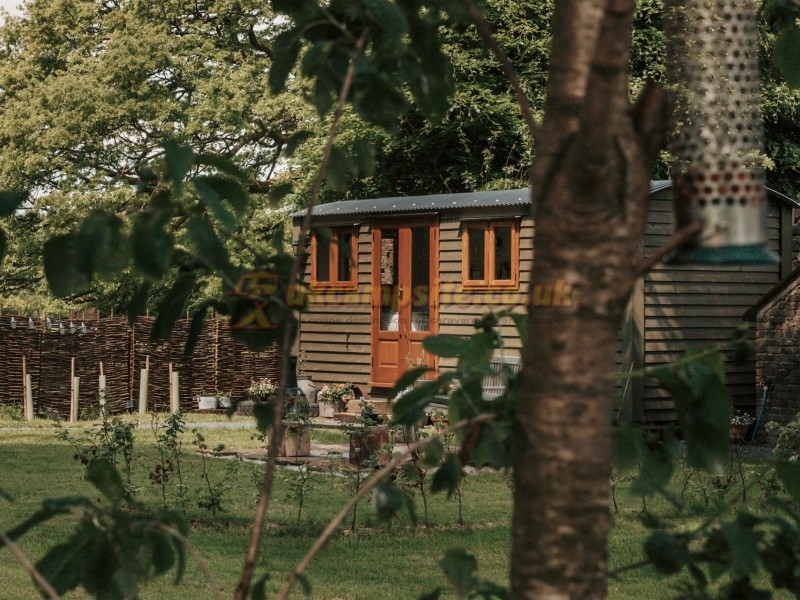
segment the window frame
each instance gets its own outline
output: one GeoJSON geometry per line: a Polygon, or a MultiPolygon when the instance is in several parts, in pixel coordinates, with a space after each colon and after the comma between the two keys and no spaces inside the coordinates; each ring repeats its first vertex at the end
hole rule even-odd
{"type": "Polygon", "coordinates": [[[519,250],[520,224],[518,219],[502,219],[496,220],[483,219],[462,222],[462,284],[465,289],[519,289],[519,267],[520,263],[519,250]],[[507,279],[497,279],[495,271],[495,253],[496,231],[502,227],[510,227],[511,233],[511,277],[507,279]],[[483,263],[484,269],[484,279],[472,279],[469,272],[470,262],[470,231],[479,228],[483,231],[484,251],[483,263]]]}
{"type": "Polygon", "coordinates": [[[358,283],[358,267],[357,252],[358,230],[354,227],[334,227],[328,228],[331,233],[328,243],[328,266],[329,280],[321,282],[318,278],[318,247],[322,240],[318,229],[311,232],[311,286],[316,289],[347,290],[357,289],[358,283]],[[339,279],[338,271],[340,246],[338,241],[341,234],[351,234],[350,245],[351,249],[350,262],[350,280],[339,279]]]}

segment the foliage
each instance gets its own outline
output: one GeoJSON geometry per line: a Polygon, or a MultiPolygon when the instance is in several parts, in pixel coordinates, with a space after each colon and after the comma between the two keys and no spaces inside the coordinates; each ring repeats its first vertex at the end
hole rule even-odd
{"type": "Polygon", "coordinates": [[[185,510],[187,487],[184,482],[183,471],[183,454],[181,437],[185,430],[186,423],[182,412],[178,411],[167,416],[163,427],[159,424],[157,415],[153,414],[152,427],[158,451],[158,459],[149,474],[151,484],[159,486],[161,493],[163,509],[167,509],[167,496],[168,484],[174,475],[177,479],[175,498],[176,507],[185,510]]]}
{"type": "MultiPolygon", "coordinates": [[[[280,27],[264,4],[253,0],[192,4],[170,2],[152,6],[143,2],[98,4],[92,0],[39,0],[26,4],[25,18],[9,17],[0,30],[0,189],[36,191],[24,203],[25,210],[9,222],[8,246],[13,254],[3,273],[0,290],[4,295],[32,289],[42,294],[40,257],[47,237],[76,230],[94,210],[118,216],[135,214],[142,207],[132,188],[147,178],[140,170],[144,163],[164,157],[164,140],[173,137],[199,154],[210,154],[231,160],[239,169],[249,191],[262,195],[271,191],[291,133],[301,126],[315,129],[297,92],[277,97],[263,94],[270,67],[269,46],[280,27]]],[[[101,309],[123,311],[136,292],[136,278],[122,273],[94,283],[79,299],[99,304],[101,309]]],[[[285,218],[286,210],[273,211],[269,205],[249,210],[245,235],[256,245],[282,227],[272,214],[285,218]]],[[[158,298],[166,290],[159,284],[149,289],[149,298],[158,298]]]]}
{"type": "Polygon", "coordinates": [[[57,437],[71,445],[75,450],[74,459],[85,465],[96,459],[101,458],[109,461],[112,466],[116,468],[121,457],[123,461],[126,477],[126,491],[132,493],[135,489],[131,482],[131,471],[134,458],[135,429],[136,424],[122,419],[118,417],[110,418],[108,412],[100,409],[101,422],[98,428],[90,433],[93,439],[86,449],[71,435],[69,430],[63,427],[59,414],[54,412],[53,418],[58,429],[57,437]]]}
{"type": "Polygon", "coordinates": [[[117,471],[105,457],[90,459],[87,465],[87,478],[104,498],[103,504],[79,497],[62,497],[44,501],[40,510],[5,534],[13,541],[18,539],[32,528],[57,516],[76,512],[79,516],[74,532],[67,540],[52,547],[36,564],[37,569],[59,594],[81,587],[94,597],[112,600],[131,600],[138,597],[140,588],[151,578],[176,570],[176,582],[180,581],[184,571],[185,551],[182,541],[187,532],[186,524],[174,514],[165,512],[152,514],[131,500],[117,471]]]}
{"type": "Polygon", "coordinates": [[[247,391],[248,397],[254,400],[265,401],[275,392],[277,385],[265,376],[257,379],[252,380],[250,386],[247,391]]]}
{"type": "Polygon", "coordinates": [[[337,406],[341,406],[345,411],[347,402],[356,399],[352,388],[352,384],[348,383],[334,383],[329,386],[325,385],[317,392],[317,400],[320,402],[329,403],[337,406]]]}
{"type": "Polygon", "coordinates": [[[229,466],[224,469],[223,476],[216,481],[212,482],[210,457],[219,458],[225,447],[224,444],[218,444],[212,448],[207,445],[205,436],[196,428],[191,430],[194,437],[192,444],[196,446],[201,459],[201,470],[200,477],[203,481],[204,485],[200,488],[197,506],[211,512],[213,518],[216,518],[218,513],[224,511],[222,501],[225,494],[231,489],[227,480],[236,469],[229,466]]]}

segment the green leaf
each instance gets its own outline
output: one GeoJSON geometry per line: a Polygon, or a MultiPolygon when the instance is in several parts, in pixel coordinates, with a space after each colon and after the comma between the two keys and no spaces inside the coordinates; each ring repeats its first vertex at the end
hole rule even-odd
{"type": "Polygon", "coordinates": [[[439,388],[439,384],[435,381],[431,381],[415,387],[399,398],[394,405],[392,411],[393,415],[392,420],[395,423],[407,426],[412,426],[418,422],[425,414],[425,408],[433,399],[439,388]]]}
{"type": "Polygon", "coordinates": [[[32,528],[41,523],[44,522],[57,515],[68,514],[74,509],[78,507],[91,507],[92,503],[88,499],[81,497],[61,497],[63,498],[47,499],[42,502],[42,508],[36,512],[23,522],[5,533],[12,540],[16,540],[32,528]]]}
{"type": "Polygon", "coordinates": [[[89,546],[92,542],[84,533],[76,533],[66,542],[53,546],[36,564],[37,569],[40,573],[51,585],[60,596],[67,592],[80,586],[84,578],[85,560],[89,546]]]}
{"type": "Polygon", "coordinates": [[[256,427],[260,433],[266,435],[272,426],[274,419],[274,408],[272,402],[258,402],[253,404],[253,415],[256,421],[256,427]]]}
{"type": "Polygon", "coordinates": [[[206,165],[214,167],[216,170],[242,182],[247,182],[248,176],[235,162],[216,154],[206,153],[202,153],[196,156],[195,162],[199,165],[206,165]]]}
{"type": "Polygon", "coordinates": [[[444,589],[440,587],[435,589],[430,592],[424,593],[418,596],[417,600],[440,600],[444,589]]]}
{"type": "Polygon", "coordinates": [[[239,182],[228,177],[212,176],[201,176],[191,179],[199,193],[205,193],[204,201],[208,203],[212,212],[220,208],[215,208],[209,203],[218,202],[219,198],[224,199],[234,210],[240,216],[246,213],[249,207],[250,201],[248,194],[239,182]]]}
{"type": "Polygon", "coordinates": [[[335,191],[346,191],[352,169],[352,165],[346,153],[338,146],[334,146],[331,153],[330,160],[326,174],[326,181],[328,186],[335,191]]]}
{"type": "Polygon", "coordinates": [[[214,300],[208,300],[203,302],[193,314],[189,328],[187,339],[184,349],[184,358],[189,359],[192,355],[199,337],[203,329],[205,321],[205,316],[209,308],[214,305],[214,300]]]}
{"type": "Polygon", "coordinates": [[[774,45],[774,55],[777,66],[790,87],[796,88],[800,88],[800,47],[800,27],[795,22],[783,28],[776,37],[774,45]]]}
{"type": "Polygon", "coordinates": [[[423,366],[410,369],[401,375],[390,392],[389,397],[392,398],[414,384],[418,380],[420,376],[427,372],[432,371],[431,367],[423,366]]]}
{"type": "Polygon", "coordinates": [[[175,563],[175,548],[172,539],[166,532],[160,531],[149,531],[147,535],[151,551],[151,561],[156,575],[160,575],[165,573],[171,569],[175,563]]]}
{"type": "Polygon", "coordinates": [[[466,339],[460,336],[445,334],[441,334],[427,337],[423,341],[423,346],[425,350],[440,357],[445,358],[458,357],[464,351],[466,339]]]}
{"type": "Polygon", "coordinates": [[[310,596],[312,592],[312,586],[308,577],[303,573],[297,574],[297,580],[300,584],[303,591],[307,596],[310,596]]]}
{"type": "Polygon", "coordinates": [[[229,259],[227,250],[219,238],[210,222],[201,215],[193,215],[186,225],[189,236],[196,247],[196,256],[213,272],[217,274],[224,274],[230,272],[232,268],[229,259]]]}
{"type": "Polygon", "coordinates": [[[295,31],[289,30],[278,35],[273,43],[273,58],[268,79],[269,87],[274,95],[282,91],[289,74],[294,67],[301,49],[300,41],[295,31]]]}
{"type": "Polygon", "coordinates": [[[288,195],[292,193],[294,189],[294,185],[292,181],[285,181],[275,185],[270,189],[269,196],[270,202],[276,203],[284,199],[288,195]]]}
{"type": "Polygon", "coordinates": [[[184,178],[191,168],[194,163],[194,153],[191,147],[179,144],[168,140],[164,145],[165,153],[166,175],[172,182],[176,197],[180,195],[184,178]]]}
{"type": "Polygon", "coordinates": [[[463,549],[459,548],[448,549],[439,564],[448,580],[454,588],[457,598],[468,598],[476,584],[475,576],[474,575],[477,569],[477,559],[463,549]]]}
{"type": "Polygon", "coordinates": [[[0,218],[12,215],[28,198],[28,194],[24,192],[20,192],[0,191],[0,218]]]}
{"type": "Polygon", "coordinates": [[[194,275],[184,273],[180,275],[166,294],[161,301],[158,307],[158,313],[151,332],[151,341],[168,339],[175,322],[181,316],[185,305],[194,289],[196,282],[194,275]]]}
{"type": "Polygon", "coordinates": [[[104,458],[98,458],[90,461],[87,467],[87,479],[110,501],[116,505],[126,498],[124,484],[118,472],[111,462],[104,458]]]}
{"type": "Polygon", "coordinates": [[[442,491],[446,491],[448,500],[458,488],[463,474],[460,462],[455,454],[451,453],[447,456],[441,467],[435,472],[431,485],[432,492],[436,493],[442,491]]]}
{"type": "Polygon", "coordinates": [[[119,217],[98,211],[93,211],[82,224],[78,236],[78,257],[80,268],[90,280],[95,273],[103,275],[115,274],[125,268],[128,262],[128,243],[123,233],[124,223],[119,217]]]}
{"type": "Polygon", "coordinates": [[[391,482],[384,482],[375,487],[372,493],[371,500],[371,505],[379,520],[386,522],[391,520],[402,510],[407,507],[408,499],[406,495],[391,482]]]}
{"type": "Polygon", "coordinates": [[[422,464],[426,467],[435,467],[441,462],[444,455],[444,443],[440,440],[436,440],[424,447],[422,451],[422,464]]]}
{"type": "Polygon", "coordinates": [[[138,285],[136,290],[127,305],[127,314],[128,322],[131,326],[141,314],[145,313],[149,299],[150,290],[152,285],[150,281],[144,281],[138,285]]]}
{"type": "Polygon", "coordinates": [[[155,279],[162,277],[170,267],[174,248],[174,234],[165,228],[169,219],[149,213],[142,213],[134,222],[132,236],[134,261],[138,269],[144,274],[155,279]]]}
{"type": "Polygon", "coordinates": [[[77,235],[73,233],[52,236],[44,245],[44,270],[50,289],[56,296],[65,297],[86,289],[90,285],[90,281],[86,274],[80,270],[78,264],[77,235]]]}
{"type": "Polygon", "coordinates": [[[727,522],[720,525],[721,530],[728,547],[728,554],[730,562],[730,574],[735,579],[745,578],[755,573],[759,565],[759,551],[751,531],[734,522],[727,522]]]}
{"type": "Polygon", "coordinates": [[[612,463],[614,467],[622,472],[625,472],[635,468],[638,464],[638,447],[641,442],[642,433],[641,428],[626,423],[615,427],[612,431],[612,463]]]}
{"type": "Polygon", "coordinates": [[[665,490],[674,470],[678,451],[677,442],[672,431],[666,429],[663,433],[663,440],[641,439],[639,450],[641,466],[640,474],[631,486],[631,493],[639,495],[651,495],[656,492],[665,490]]]}
{"type": "Polygon", "coordinates": [[[225,207],[219,194],[207,182],[205,177],[194,177],[191,181],[198,193],[201,200],[226,230],[233,230],[236,225],[236,216],[225,207]]]}
{"type": "Polygon", "coordinates": [[[505,427],[497,423],[481,426],[479,437],[472,453],[472,462],[475,466],[479,467],[487,465],[495,469],[503,469],[511,465],[511,460],[510,446],[508,442],[508,432],[505,427]]]}
{"type": "Polygon", "coordinates": [[[264,575],[256,581],[251,590],[251,600],[267,600],[266,591],[266,585],[269,579],[269,575],[264,575]]]}
{"type": "Polygon", "coordinates": [[[775,471],[778,477],[785,487],[794,502],[800,504],[800,462],[781,461],[774,464],[775,471]]]}
{"type": "Polygon", "coordinates": [[[670,575],[677,573],[688,563],[689,557],[689,552],[684,540],[679,539],[671,533],[663,530],[654,531],[646,541],[644,546],[645,554],[659,572],[670,575]]]}
{"type": "Polygon", "coordinates": [[[314,136],[313,132],[306,130],[300,130],[291,135],[283,149],[287,156],[292,156],[299,145],[306,141],[314,136]]]}

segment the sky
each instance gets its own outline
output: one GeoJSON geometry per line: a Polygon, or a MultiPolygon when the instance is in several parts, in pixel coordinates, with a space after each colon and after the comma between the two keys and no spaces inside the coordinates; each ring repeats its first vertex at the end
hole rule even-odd
{"type": "MultiPolygon", "coordinates": [[[[17,12],[16,8],[18,4],[21,4],[22,0],[0,0],[0,6],[9,12],[13,14],[17,12]]],[[[2,22],[2,17],[0,17],[0,22],[2,22]]]]}

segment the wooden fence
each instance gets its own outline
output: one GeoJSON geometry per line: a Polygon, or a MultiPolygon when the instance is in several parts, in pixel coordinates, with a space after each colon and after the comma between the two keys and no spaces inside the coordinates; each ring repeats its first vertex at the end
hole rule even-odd
{"type": "Polygon", "coordinates": [[[125,318],[113,317],[81,322],[53,320],[50,324],[38,319],[30,321],[28,317],[1,315],[0,320],[0,404],[23,405],[23,367],[31,375],[34,414],[44,414],[55,409],[64,419],[69,417],[73,358],[75,376],[80,377],[79,407],[98,406],[101,362],[106,380],[106,399],[112,412],[138,409],[140,373],[149,357],[148,410],[169,410],[169,364],[179,373],[180,407],[185,411],[197,408],[194,397],[204,392],[226,391],[236,398],[243,398],[252,378],[260,377],[278,378],[279,354],[276,348],[260,353],[250,353],[243,344],[232,339],[227,322],[214,318],[207,320],[190,360],[182,359],[189,328],[189,320],[178,321],[169,340],[155,344],[149,342],[154,317],[140,317],[132,327],[125,318]]]}

